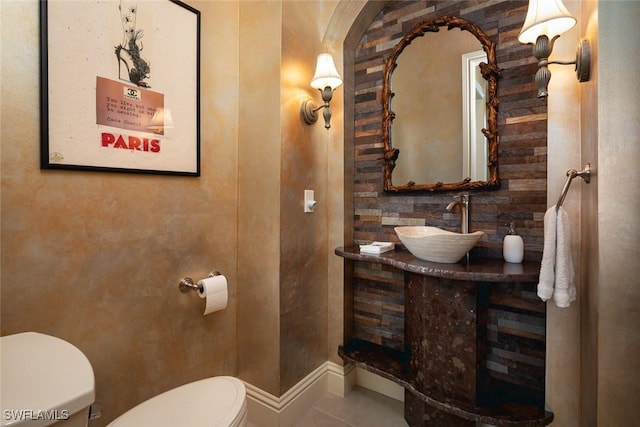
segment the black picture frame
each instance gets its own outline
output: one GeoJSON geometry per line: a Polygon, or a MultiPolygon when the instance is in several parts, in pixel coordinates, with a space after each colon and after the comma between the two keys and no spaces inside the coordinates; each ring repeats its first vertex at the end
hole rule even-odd
{"type": "Polygon", "coordinates": [[[78,2],[42,0],[40,4],[41,104],[41,168],[193,176],[200,176],[200,12],[182,1],[174,0],[149,2],[120,0],[78,2]]]}

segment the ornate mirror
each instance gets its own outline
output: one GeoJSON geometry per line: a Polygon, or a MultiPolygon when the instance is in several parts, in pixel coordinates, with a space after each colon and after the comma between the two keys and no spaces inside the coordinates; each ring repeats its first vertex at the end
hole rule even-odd
{"type": "Polygon", "coordinates": [[[497,77],[500,73],[495,56],[495,43],[476,25],[459,17],[445,16],[419,23],[397,43],[384,63],[382,102],[383,106],[384,180],[384,190],[388,192],[471,190],[499,188],[498,163],[497,107],[497,77]],[[440,27],[447,27],[448,31],[440,31],[440,27]]]}

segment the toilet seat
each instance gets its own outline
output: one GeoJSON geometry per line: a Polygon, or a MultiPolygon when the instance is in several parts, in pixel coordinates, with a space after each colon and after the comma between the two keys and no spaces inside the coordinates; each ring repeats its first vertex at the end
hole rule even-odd
{"type": "Polygon", "coordinates": [[[238,427],[246,424],[246,393],[244,384],[235,377],[219,376],[193,382],[170,390],[154,397],[134,407],[110,423],[107,427],[137,427],[141,426],[168,427],[186,426],[193,427],[238,427]]]}

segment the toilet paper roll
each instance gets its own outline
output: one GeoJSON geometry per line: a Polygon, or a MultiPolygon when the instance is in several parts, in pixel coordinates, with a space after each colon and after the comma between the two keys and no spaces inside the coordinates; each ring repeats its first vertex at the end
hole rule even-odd
{"type": "Polygon", "coordinates": [[[203,315],[206,315],[226,308],[228,300],[228,291],[227,280],[224,275],[216,275],[218,276],[211,277],[198,281],[197,284],[199,289],[198,292],[200,298],[206,298],[206,303],[203,315]]]}

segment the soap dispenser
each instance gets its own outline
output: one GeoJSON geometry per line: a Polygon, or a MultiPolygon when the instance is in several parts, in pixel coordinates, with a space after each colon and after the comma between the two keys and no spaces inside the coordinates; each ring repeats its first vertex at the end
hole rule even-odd
{"type": "Polygon", "coordinates": [[[513,222],[511,222],[508,234],[504,237],[503,246],[503,256],[505,261],[509,263],[520,263],[523,261],[524,253],[524,243],[522,237],[516,234],[515,227],[513,222]]]}

